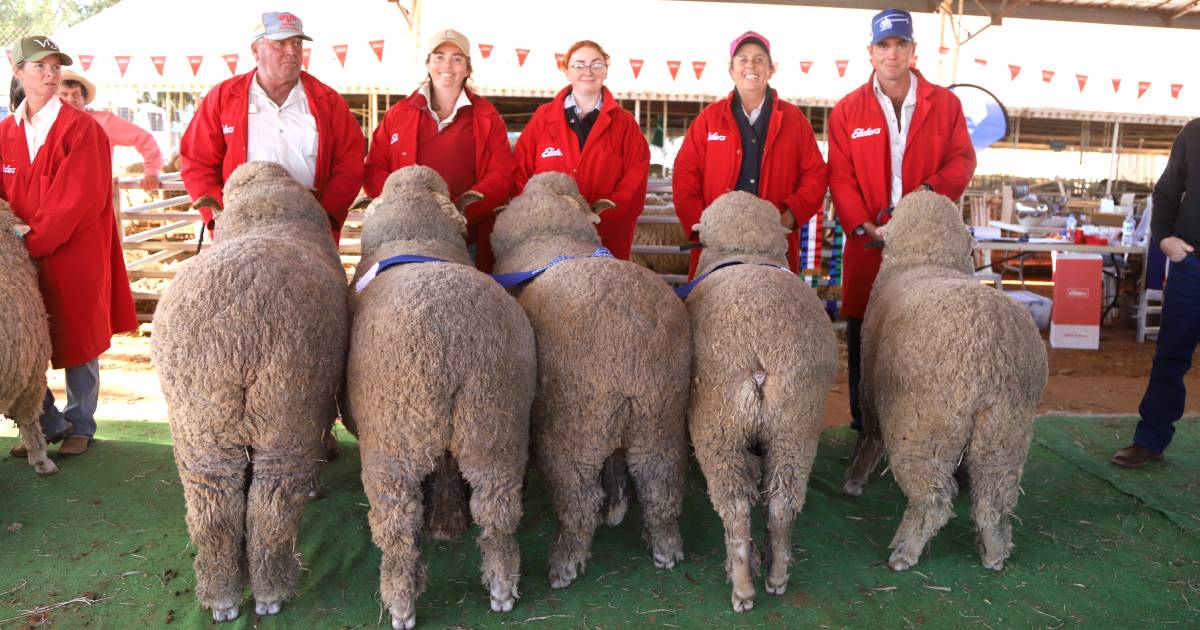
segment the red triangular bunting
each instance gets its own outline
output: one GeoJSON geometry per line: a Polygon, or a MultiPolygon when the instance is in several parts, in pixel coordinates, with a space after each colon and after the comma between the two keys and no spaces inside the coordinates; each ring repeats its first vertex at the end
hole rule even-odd
{"type": "Polygon", "coordinates": [[[942,54],[948,54],[949,50],[949,48],[944,46],[940,47],[939,48],[939,53],[942,54]]]}
{"type": "Polygon", "coordinates": [[[988,62],[986,59],[979,58],[975,58],[974,61],[977,64],[982,66],[986,66],[988,62]]]}
{"type": "Polygon", "coordinates": [[[1042,72],[1042,78],[1043,82],[1049,83],[1052,81],[1055,71],[1051,70],[1047,70],[1043,69],[1042,72]]]}
{"type": "Polygon", "coordinates": [[[1015,80],[1019,73],[1022,67],[1010,64],[1008,65],[1010,72],[1010,80],[1015,80]]]}
{"type": "Polygon", "coordinates": [[[229,68],[231,75],[235,75],[236,73],[237,66],[239,55],[235,53],[231,54],[224,54],[223,58],[229,68]]]}
{"type": "Polygon", "coordinates": [[[493,45],[480,43],[478,45],[481,55],[481,57],[485,59],[489,58],[491,53],[493,49],[493,45]]]}
{"type": "Polygon", "coordinates": [[[1171,84],[1171,92],[1172,98],[1177,99],[1179,98],[1179,95],[1184,85],[1180,83],[1171,84]]]}
{"type": "MultiPolygon", "coordinates": [[[[80,65],[81,63],[81,69],[85,72],[89,70],[94,58],[94,55],[79,55],[80,65]]],[[[9,53],[11,63],[11,50],[9,53]]]]}
{"type": "Polygon", "coordinates": [[[518,58],[519,66],[523,67],[526,59],[530,51],[529,49],[517,48],[516,53],[518,58]]]}
{"type": "Polygon", "coordinates": [[[1088,79],[1087,75],[1080,74],[1076,74],[1078,85],[1079,91],[1083,92],[1088,79]]]}
{"type": "Polygon", "coordinates": [[[562,69],[564,68],[564,61],[565,53],[555,53],[556,67],[562,69]]]}
{"type": "Polygon", "coordinates": [[[304,71],[308,71],[311,55],[311,48],[304,48],[302,52],[302,66],[304,71]]]}
{"type": "Polygon", "coordinates": [[[1151,85],[1151,82],[1147,81],[1139,81],[1138,86],[1138,94],[1137,96],[1139,99],[1147,92],[1151,85]]]}
{"type": "Polygon", "coordinates": [[[808,73],[813,63],[812,61],[800,61],[801,72],[806,74],[808,73]]]}
{"type": "Polygon", "coordinates": [[[162,76],[164,71],[165,62],[166,56],[151,56],[151,60],[158,73],[162,76]]]}
{"type": "Polygon", "coordinates": [[[670,73],[673,80],[675,80],[681,65],[681,61],[674,61],[668,60],[667,63],[668,69],[670,73]]]}
{"type": "Polygon", "coordinates": [[[194,77],[198,74],[199,66],[200,68],[203,59],[203,55],[190,55],[187,57],[190,66],[193,72],[194,77]]]}
{"type": "Polygon", "coordinates": [[[848,66],[848,60],[836,60],[835,62],[837,69],[839,77],[845,77],[845,72],[848,66]]]}
{"type": "Polygon", "coordinates": [[[375,53],[379,61],[382,62],[383,60],[384,44],[385,40],[373,40],[369,42],[371,48],[375,53]]]}
{"type": "Polygon", "coordinates": [[[700,79],[703,71],[706,65],[706,61],[693,61],[692,64],[695,75],[698,81],[700,79]]]}
{"type": "Polygon", "coordinates": [[[630,59],[631,68],[635,79],[639,76],[644,63],[644,59],[630,59]]]}
{"type": "Polygon", "coordinates": [[[333,49],[343,69],[345,65],[346,54],[347,56],[348,45],[344,44],[334,45],[333,49]]]}
{"type": "Polygon", "coordinates": [[[1119,92],[1120,84],[1121,86],[1122,79],[1117,78],[1112,78],[1112,82],[1114,94],[1115,93],[1119,92]]]}
{"type": "Polygon", "coordinates": [[[131,57],[127,55],[117,55],[115,57],[121,77],[124,77],[126,71],[130,62],[131,57]]]}

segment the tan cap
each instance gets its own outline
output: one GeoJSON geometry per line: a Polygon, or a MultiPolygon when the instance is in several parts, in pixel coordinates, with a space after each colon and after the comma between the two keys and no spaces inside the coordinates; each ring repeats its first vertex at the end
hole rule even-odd
{"type": "Polygon", "coordinates": [[[465,56],[470,57],[470,44],[468,38],[460,32],[453,29],[443,29],[436,32],[430,37],[428,51],[430,54],[443,44],[448,43],[452,44],[459,48],[465,56]]]}
{"type": "Polygon", "coordinates": [[[81,75],[69,70],[62,70],[61,75],[61,81],[60,85],[64,84],[69,81],[73,81],[78,83],[82,86],[84,93],[84,105],[90,105],[96,97],[97,91],[94,84],[81,75]]]}

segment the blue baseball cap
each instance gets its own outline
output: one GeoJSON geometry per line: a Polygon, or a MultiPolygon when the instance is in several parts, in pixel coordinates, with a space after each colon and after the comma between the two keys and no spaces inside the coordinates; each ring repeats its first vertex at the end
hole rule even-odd
{"type": "Polygon", "coordinates": [[[890,37],[896,37],[909,42],[913,41],[913,29],[912,16],[908,11],[892,8],[888,8],[876,14],[872,19],[872,46],[890,37]]]}

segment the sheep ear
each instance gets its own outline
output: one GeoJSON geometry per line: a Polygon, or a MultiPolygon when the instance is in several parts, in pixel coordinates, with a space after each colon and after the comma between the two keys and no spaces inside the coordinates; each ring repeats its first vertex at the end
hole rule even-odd
{"type": "Polygon", "coordinates": [[[12,230],[15,235],[22,237],[31,231],[31,227],[22,223],[18,223],[13,226],[12,230]]]}
{"type": "Polygon", "coordinates": [[[442,210],[446,212],[449,216],[453,217],[460,228],[460,230],[464,235],[467,233],[466,220],[463,214],[447,195],[437,192],[430,193],[442,210]]]}

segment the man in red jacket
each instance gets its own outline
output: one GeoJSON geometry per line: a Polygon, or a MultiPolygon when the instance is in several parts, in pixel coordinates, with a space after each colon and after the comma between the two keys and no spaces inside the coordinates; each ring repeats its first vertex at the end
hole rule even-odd
{"type": "MultiPolygon", "coordinates": [[[[799,108],[781,99],[767,83],[777,69],[771,58],[769,41],[758,33],[749,30],[731,42],[729,71],[735,89],[725,98],[705,108],[689,128],[675,161],[672,185],[676,212],[684,230],[694,243],[698,237],[691,227],[698,223],[703,210],[722,194],[735,190],[746,191],[773,203],[781,212],[781,224],[790,230],[788,260],[792,272],[799,272],[799,248],[798,229],[820,210],[827,187],[827,173],[811,125],[799,108]]],[[[689,275],[695,275],[700,250],[694,248],[689,275]]]]}
{"type": "Polygon", "coordinates": [[[858,400],[860,372],[861,328],[871,288],[881,263],[880,249],[866,249],[866,243],[877,240],[876,229],[887,222],[891,212],[902,196],[922,186],[955,200],[962,195],[974,172],[976,160],[959,99],[944,88],[930,84],[911,66],[915,51],[911,15],[905,10],[887,9],[875,15],[872,21],[872,39],[868,49],[874,71],[870,80],[846,96],[834,107],[829,120],[829,169],[830,189],[838,218],[846,232],[842,313],[847,321],[849,389],[853,428],[862,432],[862,418],[858,400]]]}
{"type": "Polygon", "coordinates": [[[250,48],[256,61],[256,70],[216,84],[204,99],[181,140],[182,176],[186,188],[210,229],[214,210],[221,209],[223,184],[237,166],[249,161],[272,161],[281,165],[298,181],[310,189],[328,214],[335,242],[349,210],[362,185],[365,140],[359,125],[341,95],[302,70],[303,41],[312,39],[304,34],[302,20],[291,13],[264,12],[250,48]]]}

